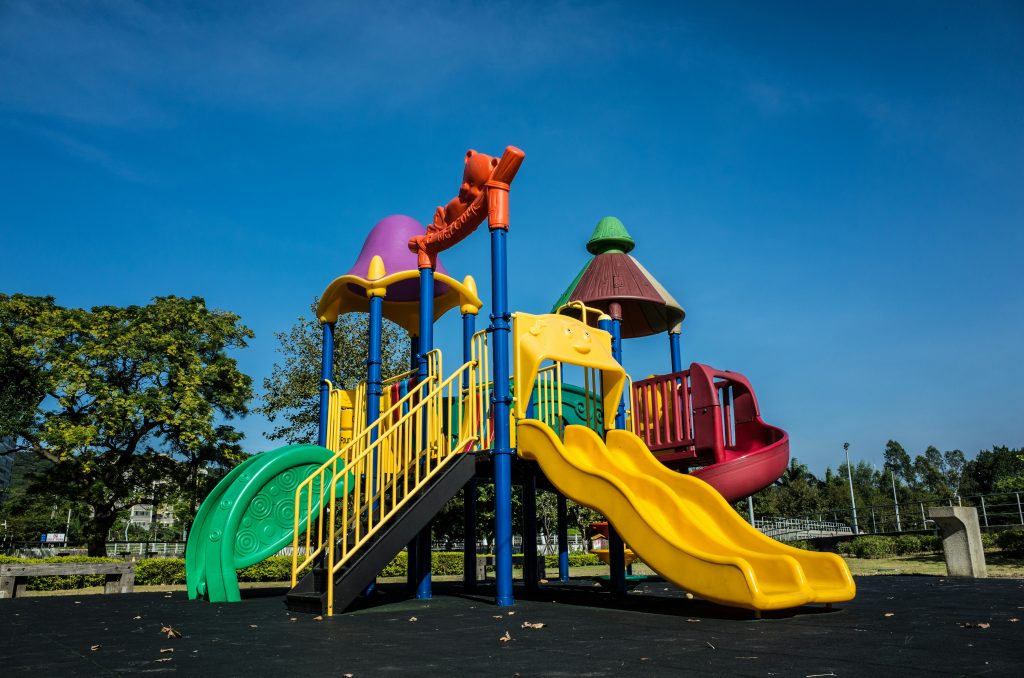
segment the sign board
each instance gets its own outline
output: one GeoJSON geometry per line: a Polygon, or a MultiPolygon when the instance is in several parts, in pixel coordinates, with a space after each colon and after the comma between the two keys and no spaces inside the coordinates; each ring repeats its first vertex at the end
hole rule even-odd
{"type": "Polygon", "coordinates": [[[66,543],[66,533],[45,533],[41,535],[41,542],[46,543],[66,543]]]}

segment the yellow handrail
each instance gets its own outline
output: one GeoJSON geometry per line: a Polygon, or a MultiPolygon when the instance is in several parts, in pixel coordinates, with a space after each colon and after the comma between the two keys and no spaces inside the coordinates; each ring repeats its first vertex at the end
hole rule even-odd
{"type": "MultiPolygon", "coordinates": [[[[575,309],[579,309],[581,316],[580,320],[586,325],[591,325],[588,321],[588,314],[593,314],[599,319],[605,313],[598,308],[587,306],[582,300],[575,300],[562,305],[554,312],[561,316],[565,310],[575,309]]],[[[594,327],[597,326],[595,321],[594,327]]]]}
{"type": "MultiPolygon", "coordinates": [[[[366,408],[366,382],[361,380],[351,392],[338,388],[329,380],[324,380],[329,388],[329,397],[326,448],[338,454],[343,447],[357,437],[366,427],[365,414],[366,408]]],[[[392,407],[387,387],[416,376],[417,370],[409,370],[382,381],[382,386],[385,390],[382,403],[386,410],[392,407]]],[[[440,375],[440,357],[432,358],[433,350],[428,356],[428,369],[432,375],[440,375]]]]}
{"type": "Polygon", "coordinates": [[[540,369],[534,386],[537,394],[535,404],[536,412],[535,416],[561,435],[563,431],[562,392],[562,368],[561,363],[556,362],[540,369]]]}

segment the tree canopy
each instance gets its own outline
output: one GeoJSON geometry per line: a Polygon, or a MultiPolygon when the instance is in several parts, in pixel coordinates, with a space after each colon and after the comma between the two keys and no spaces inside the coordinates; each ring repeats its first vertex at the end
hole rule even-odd
{"type": "Polygon", "coordinates": [[[234,313],[209,309],[201,298],[158,297],[145,306],[99,306],[88,310],[60,307],[50,298],[0,295],[0,335],[13,336],[12,362],[28,368],[37,385],[30,415],[8,415],[16,441],[13,452],[30,452],[53,464],[38,475],[37,486],[62,497],[84,503],[91,514],[84,527],[91,556],[104,553],[106,536],[120,511],[136,503],[155,503],[175,496],[195,478],[201,465],[233,465],[243,457],[239,444],[243,435],[224,422],[245,413],[252,394],[251,379],[240,371],[230,351],[244,347],[253,334],[234,313]]]}
{"type": "MultiPolygon", "coordinates": [[[[288,331],[275,334],[279,344],[277,351],[282,357],[273,367],[270,376],[264,379],[262,403],[256,410],[273,422],[279,422],[268,437],[290,443],[316,442],[319,417],[319,390],[321,377],[322,328],[312,315],[297,318],[288,331]]],[[[366,313],[350,313],[340,316],[334,330],[333,383],[343,389],[353,388],[365,379],[369,337],[369,319],[366,313]]],[[[385,319],[382,334],[382,377],[386,379],[410,369],[410,343],[407,333],[397,325],[385,319]]],[[[317,308],[315,299],[311,308],[317,308]]]]}

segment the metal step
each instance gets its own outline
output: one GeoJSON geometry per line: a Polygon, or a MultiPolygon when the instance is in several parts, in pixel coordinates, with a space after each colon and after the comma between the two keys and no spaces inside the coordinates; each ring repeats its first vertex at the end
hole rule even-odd
{"type": "MultiPolygon", "coordinates": [[[[465,452],[452,461],[395,516],[380,531],[336,576],[334,587],[334,611],[340,613],[358,597],[385,567],[434,517],[443,507],[475,474],[475,455],[465,452]]],[[[292,611],[325,614],[327,610],[326,581],[317,582],[314,577],[326,575],[315,569],[302,578],[286,597],[287,608],[292,611]]]]}

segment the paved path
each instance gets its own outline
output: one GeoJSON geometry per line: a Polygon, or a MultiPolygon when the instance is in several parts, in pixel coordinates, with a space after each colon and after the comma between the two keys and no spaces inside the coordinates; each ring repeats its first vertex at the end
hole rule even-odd
{"type": "Polygon", "coordinates": [[[268,591],[233,606],[188,602],[183,593],[27,598],[0,602],[0,662],[4,675],[89,676],[151,672],[198,676],[292,676],[307,670],[318,676],[564,676],[681,675],[806,676],[1024,675],[1024,620],[1024,591],[1023,580],[954,580],[940,577],[859,577],[857,599],[832,611],[811,607],[754,621],[750,614],[684,598],[681,592],[659,581],[647,582],[620,602],[583,580],[567,586],[546,585],[534,600],[519,600],[512,615],[491,605],[486,595],[464,596],[457,585],[439,584],[433,601],[404,600],[398,587],[387,588],[354,612],[319,621],[310,616],[288,614],[280,591],[268,591]],[[159,631],[167,624],[184,634],[171,640],[159,631]],[[543,629],[522,628],[524,622],[544,623],[543,629]],[[963,626],[990,623],[988,628],[963,626]]]}

